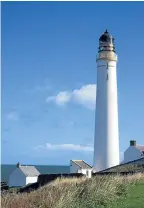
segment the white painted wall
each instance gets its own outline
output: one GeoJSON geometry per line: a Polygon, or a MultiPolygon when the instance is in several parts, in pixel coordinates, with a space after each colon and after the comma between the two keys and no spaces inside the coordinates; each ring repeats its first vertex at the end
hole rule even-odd
{"type": "Polygon", "coordinates": [[[70,173],[78,173],[78,170],[82,169],[72,161],[70,161],[70,173]]]}
{"type": "Polygon", "coordinates": [[[87,170],[88,172],[88,174],[86,176],[89,178],[93,177],[92,176],[92,169],[90,170],[91,169],[87,170]]]}
{"type": "MultiPolygon", "coordinates": [[[[96,171],[98,171],[106,169],[119,164],[119,142],[118,119],[118,112],[117,89],[117,85],[116,64],[116,60],[108,60],[107,58],[101,59],[97,58],[97,83],[96,106],[95,129],[94,155],[94,167],[96,171]],[[107,69],[107,65],[108,63],[108,67],[107,69]]],[[[116,54],[113,55],[116,57],[116,54]]]]}
{"type": "Polygon", "coordinates": [[[8,183],[9,187],[21,186],[21,187],[26,185],[26,177],[21,171],[19,168],[17,168],[10,174],[8,183]]]}
{"type": "Polygon", "coordinates": [[[37,176],[33,177],[35,176],[31,177],[26,177],[26,186],[28,184],[37,182],[38,178],[37,176]]]}
{"type": "Polygon", "coordinates": [[[92,176],[92,169],[82,169],[78,170],[78,173],[82,173],[82,174],[86,175],[87,178],[91,178],[92,176]]]}
{"type": "Polygon", "coordinates": [[[129,146],[129,147],[124,153],[124,163],[135,160],[140,159],[142,157],[141,152],[142,151],[138,150],[135,146],[129,146]]]}
{"type": "Polygon", "coordinates": [[[91,178],[92,174],[92,169],[81,169],[81,167],[80,167],[72,161],[70,161],[70,173],[81,173],[85,175],[89,178],[91,178]]]}

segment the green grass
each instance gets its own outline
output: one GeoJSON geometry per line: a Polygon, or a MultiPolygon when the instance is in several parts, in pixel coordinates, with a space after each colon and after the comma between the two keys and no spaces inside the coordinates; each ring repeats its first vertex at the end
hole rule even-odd
{"type": "Polygon", "coordinates": [[[135,185],[131,184],[128,191],[126,196],[125,198],[121,198],[116,202],[110,205],[112,206],[109,207],[114,208],[144,208],[144,180],[137,181],[135,185]]]}

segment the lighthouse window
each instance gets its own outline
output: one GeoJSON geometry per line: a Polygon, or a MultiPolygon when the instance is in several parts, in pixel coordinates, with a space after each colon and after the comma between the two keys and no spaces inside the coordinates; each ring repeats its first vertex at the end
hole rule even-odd
{"type": "Polygon", "coordinates": [[[106,80],[108,80],[108,73],[107,76],[106,80]]]}

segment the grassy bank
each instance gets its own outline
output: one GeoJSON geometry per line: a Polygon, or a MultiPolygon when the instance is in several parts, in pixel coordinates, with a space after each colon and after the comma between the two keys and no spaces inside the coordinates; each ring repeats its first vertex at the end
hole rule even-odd
{"type": "Polygon", "coordinates": [[[72,178],[74,179],[58,179],[51,183],[37,190],[27,194],[26,193],[22,194],[7,194],[2,197],[2,208],[62,208],[97,208],[110,207],[114,208],[119,207],[136,207],[140,208],[141,205],[137,206],[139,198],[135,198],[135,200],[131,200],[133,197],[132,193],[137,194],[142,194],[142,198],[144,198],[142,188],[144,191],[144,175],[138,173],[137,175],[121,177],[117,176],[96,176],[91,179],[82,178],[80,179],[72,178]],[[128,206],[131,202],[135,205],[128,206]]]}
{"type": "Polygon", "coordinates": [[[136,182],[134,186],[130,186],[127,192],[127,197],[124,199],[119,198],[119,200],[111,205],[111,208],[143,208],[144,206],[144,180],[140,180],[136,182]]]}

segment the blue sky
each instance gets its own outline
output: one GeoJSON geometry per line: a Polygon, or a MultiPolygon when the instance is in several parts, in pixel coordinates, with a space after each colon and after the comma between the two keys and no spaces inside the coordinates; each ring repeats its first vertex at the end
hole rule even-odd
{"type": "Polygon", "coordinates": [[[107,28],[116,40],[116,49],[119,60],[117,67],[118,85],[119,122],[120,140],[120,152],[123,152],[129,145],[129,140],[136,139],[138,144],[144,144],[144,84],[143,80],[144,76],[144,27],[143,23],[144,17],[144,2],[82,2],[3,2],[2,5],[2,163],[9,164],[14,164],[19,161],[25,164],[53,164],[68,165],[70,159],[83,159],[92,164],[93,156],[94,125],[95,113],[96,71],[96,55],[98,47],[98,41],[99,37],[107,28]]]}

